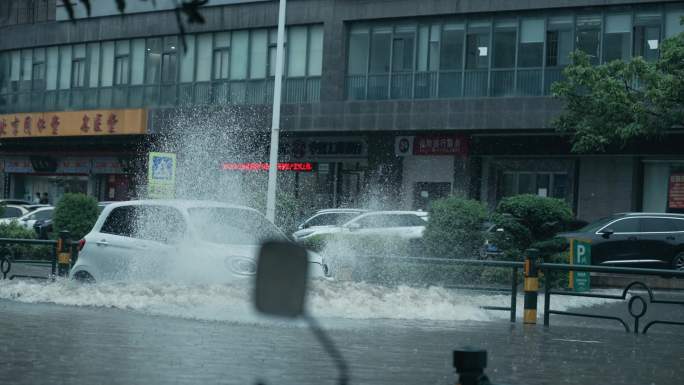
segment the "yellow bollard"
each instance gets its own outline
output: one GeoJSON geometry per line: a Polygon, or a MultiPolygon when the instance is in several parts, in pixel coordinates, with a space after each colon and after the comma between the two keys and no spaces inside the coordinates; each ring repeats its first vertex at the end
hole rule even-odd
{"type": "Polygon", "coordinates": [[[539,254],[538,250],[534,249],[528,249],[526,252],[524,270],[524,324],[537,324],[537,308],[539,284],[537,261],[539,254]]]}

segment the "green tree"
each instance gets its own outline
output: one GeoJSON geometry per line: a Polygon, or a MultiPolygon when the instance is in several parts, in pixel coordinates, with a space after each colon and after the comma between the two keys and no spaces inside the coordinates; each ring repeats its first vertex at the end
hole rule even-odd
{"type": "Polygon", "coordinates": [[[573,152],[603,152],[610,146],[622,146],[635,139],[659,136],[672,129],[684,127],[684,33],[662,41],[659,59],[652,62],[636,57],[627,62],[618,60],[598,66],[592,66],[587,55],[579,50],[572,54],[573,63],[564,70],[565,80],[555,83],[552,87],[553,96],[563,99],[566,103],[563,113],[551,124],[560,131],[572,134],[573,152]]]}
{"type": "Polygon", "coordinates": [[[56,233],[63,231],[69,231],[72,240],[77,240],[82,238],[91,230],[99,215],[97,202],[94,198],[84,194],[72,193],[66,193],[56,205],[53,217],[53,227],[56,233]]]}

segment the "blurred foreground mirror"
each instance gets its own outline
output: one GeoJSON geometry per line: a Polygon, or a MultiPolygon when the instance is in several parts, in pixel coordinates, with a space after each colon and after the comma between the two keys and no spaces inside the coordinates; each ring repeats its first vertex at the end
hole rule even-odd
{"type": "Polygon", "coordinates": [[[271,241],[263,244],[258,257],[255,291],[255,304],[258,311],[265,314],[283,317],[295,318],[304,315],[304,304],[306,295],[308,274],[308,261],[306,249],[292,243],[279,241],[271,241]]]}

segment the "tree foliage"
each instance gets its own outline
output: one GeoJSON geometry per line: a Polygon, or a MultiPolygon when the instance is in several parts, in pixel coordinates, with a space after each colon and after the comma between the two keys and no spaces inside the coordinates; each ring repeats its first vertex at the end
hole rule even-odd
{"type": "MultiPolygon", "coordinates": [[[[177,0],[174,10],[180,35],[181,35],[184,49],[186,48],[185,33],[185,23],[191,24],[195,23],[204,24],[205,20],[200,12],[200,8],[208,3],[210,0],[177,0]],[[185,15],[185,21],[182,20],[185,15]]],[[[73,23],[75,21],[73,0],[61,0],[70,19],[73,23]]],[[[117,8],[122,15],[125,13],[127,0],[111,0],[116,2],[117,8]]],[[[92,7],[90,0],[79,0],[84,6],[88,15],[90,15],[92,7]]],[[[150,2],[156,6],[156,0],[137,0],[135,1],[150,2]]]]}
{"type": "Polygon", "coordinates": [[[588,56],[580,50],[572,54],[573,63],[564,70],[565,79],[552,85],[552,94],[566,101],[564,112],[552,123],[558,130],[572,134],[573,152],[604,152],[607,147],[616,145],[623,146],[633,139],[652,137],[664,134],[667,130],[684,127],[684,33],[661,42],[659,59],[651,62],[645,60],[641,57],[636,57],[627,62],[619,60],[592,67],[588,56]]]}
{"type": "Polygon", "coordinates": [[[77,240],[82,238],[91,230],[99,215],[98,207],[95,198],[83,194],[75,193],[66,193],[60,200],[56,206],[53,217],[53,226],[56,233],[64,230],[69,231],[72,240],[77,240]]]}

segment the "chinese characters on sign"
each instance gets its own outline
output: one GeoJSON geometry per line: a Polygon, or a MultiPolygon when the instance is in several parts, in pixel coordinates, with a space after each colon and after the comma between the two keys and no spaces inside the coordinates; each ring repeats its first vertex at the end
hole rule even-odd
{"type": "Polygon", "coordinates": [[[395,138],[395,156],[412,156],[457,155],[465,158],[468,154],[468,139],[465,135],[451,134],[438,134],[434,135],[399,136],[395,138]]]}
{"type": "MultiPolygon", "coordinates": [[[[268,171],[269,167],[269,163],[254,162],[240,163],[233,163],[227,162],[222,164],[222,169],[228,171],[268,171]]],[[[278,170],[280,171],[313,172],[313,164],[309,162],[279,162],[277,165],[278,170]]]]}
{"type": "Polygon", "coordinates": [[[133,134],[145,134],[147,130],[147,118],[146,111],[142,109],[130,109],[128,110],[106,110],[30,113],[6,115],[0,115],[0,138],[15,138],[50,136],[71,136],[133,134]]]}
{"type": "Polygon", "coordinates": [[[413,155],[456,155],[467,156],[468,151],[466,139],[460,135],[417,135],[413,142],[413,155]]]}
{"type": "Polygon", "coordinates": [[[670,174],[668,197],[668,209],[684,209],[684,173],[670,174]]]}

